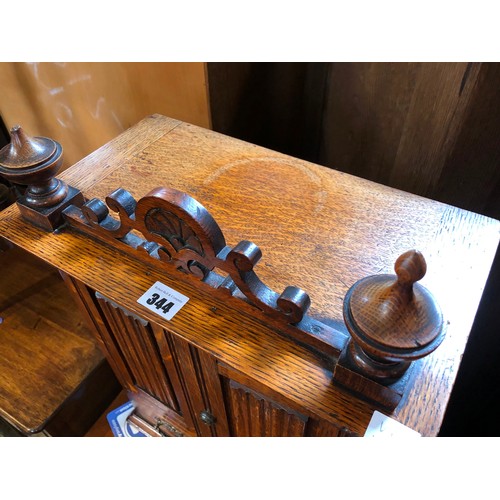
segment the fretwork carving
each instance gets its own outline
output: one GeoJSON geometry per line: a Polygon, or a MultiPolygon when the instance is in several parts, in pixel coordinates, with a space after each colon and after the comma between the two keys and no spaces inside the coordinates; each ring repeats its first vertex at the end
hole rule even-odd
{"type": "Polygon", "coordinates": [[[257,245],[249,241],[242,241],[232,248],[227,245],[221,229],[207,210],[197,201],[185,193],[169,188],[163,187],[155,189],[137,202],[128,191],[120,188],[109,195],[104,202],[95,198],[86,202],[81,209],[73,206],[63,212],[67,223],[78,230],[113,244],[123,251],[148,258],[159,266],[174,268],[212,287],[216,293],[225,298],[229,297],[243,301],[276,325],[278,329],[308,347],[312,348],[331,359],[336,359],[347,342],[347,336],[306,315],[311,302],[307,293],[295,286],[287,286],[281,294],[272,290],[260,280],[254,269],[263,255],[257,245]],[[110,209],[117,214],[118,219],[110,215],[110,209]]]}

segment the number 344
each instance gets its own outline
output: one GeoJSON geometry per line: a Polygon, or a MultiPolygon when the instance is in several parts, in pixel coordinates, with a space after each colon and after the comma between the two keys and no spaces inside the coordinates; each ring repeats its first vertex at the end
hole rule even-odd
{"type": "Polygon", "coordinates": [[[168,313],[170,309],[174,306],[174,302],[168,302],[166,298],[162,297],[158,294],[157,293],[153,293],[151,297],[147,299],[147,303],[154,306],[157,309],[163,311],[163,313],[168,313]]]}

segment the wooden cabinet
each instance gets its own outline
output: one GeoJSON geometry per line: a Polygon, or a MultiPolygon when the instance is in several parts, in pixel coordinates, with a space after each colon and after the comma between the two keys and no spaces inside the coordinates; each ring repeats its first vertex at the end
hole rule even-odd
{"type": "Polygon", "coordinates": [[[159,115],[150,116],[62,173],[60,180],[72,187],[73,202],[53,201],[55,186],[46,174],[59,160],[50,155],[27,172],[19,156],[2,149],[0,164],[11,164],[1,172],[8,176],[24,175],[27,196],[0,214],[0,229],[4,237],[58,267],[116,375],[136,405],[132,419],[151,435],[191,436],[362,436],[376,409],[425,436],[437,435],[499,239],[500,222],[316,165],[159,115]],[[37,184],[30,176],[43,171],[45,179],[37,184]],[[357,293],[368,283],[376,276],[366,295],[357,293]],[[154,288],[162,292],[151,295],[146,303],[141,299],[154,288]],[[363,316],[365,303],[371,306],[368,320],[363,316]],[[43,208],[33,206],[41,197],[43,208]]]}
{"type": "Polygon", "coordinates": [[[207,63],[211,120],[213,130],[399,189],[500,219],[500,186],[498,168],[500,117],[494,110],[500,107],[498,88],[500,64],[493,62],[421,62],[247,63],[207,63]]]}

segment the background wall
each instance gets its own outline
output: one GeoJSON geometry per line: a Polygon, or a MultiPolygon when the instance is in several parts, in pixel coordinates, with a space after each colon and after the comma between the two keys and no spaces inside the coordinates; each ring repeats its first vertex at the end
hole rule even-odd
{"type": "Polygon", "coordinates": [[[59,141],[65,149],[65,167],[74,163],[147,115],[161,113],[358,176],[500,219],[500,63],[458,63],[0,63],[0,114],[5,126],[0,133],[7,141],[7,130],[18,122],[32,135],[46,135],[59,141]]]}
{"type": "Polygon", "coordinates": [[[0,63],[0,114],[7,129],[18,123],[31,135],[48,136],[60,142],[64,149],[64,168],[76,162],[149,114],[159,113],[205,127],[210,127],[210,119],[205,70],[205,63],[0,63]]]}

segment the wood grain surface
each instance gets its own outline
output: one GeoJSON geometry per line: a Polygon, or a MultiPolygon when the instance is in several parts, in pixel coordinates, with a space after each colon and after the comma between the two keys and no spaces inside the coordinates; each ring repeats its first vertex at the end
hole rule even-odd
{"type": "MultiPolygon", "coordinates": [[[[426,436],[437,435],[499,239],[498,221],[302,161],[185,123],[154,114],[62,174],[63,179],[81,190],[87,198],[102,198],[122,186],[138,199],[157,186],[168,186],[188,193],[205,206],[219,224],[230,246],[246,238],[259,246],[264,255],[257,269],[260,277],[274,290],[295,284],[311,295],[311,315],[333,325],[342,325],[342,301],[352,283],[371,274],[392,273],[395,258],[412,247],[421,251],[427,262],[427,274],[420,282],[431,291],[442,308],[447,330],[446,339],[434,353],[418,361],[407,394],[391,416],[426,436]]],[[[44,232],[23,222],[15,206],[0,215],[0,231],[6,238],[36,254],[131,311],[153,321],[271,388],[291,401],[313,409],[316,414],[362,435],[374,409],[332,385],[331,374],[311,353],[279,336],[264,336],[257,320],[244,316],[239,331],[235,330],[230,307],[195,289],[175,274],[161,274],[112,248],[64,230],[57,235],[44,232]],[[135,301],[157,280],[191,297],[183,310],[168,323],[135,301]]]]}

